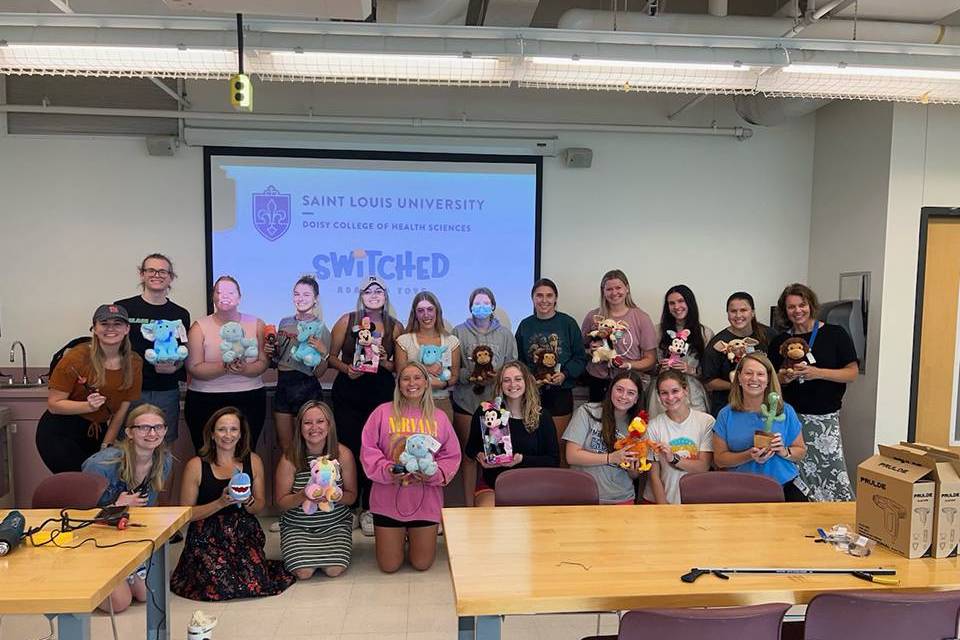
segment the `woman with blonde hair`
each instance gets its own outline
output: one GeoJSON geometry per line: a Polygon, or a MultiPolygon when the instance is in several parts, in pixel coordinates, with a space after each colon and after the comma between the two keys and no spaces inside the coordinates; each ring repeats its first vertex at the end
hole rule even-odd
{"type": "Polygon", "coordinates": [[[497,376],[494,391],[494,399],[500,399],[509,413],[509,429],[513,458],[508,462],[496,464],[487,461],[483,445],[483,420],[488,411],[499,412],[500,407],[491,403],[487,406],[481,405],[474,414],[464,461],[464,481],[468,486],[475,487],[474,506],[495,506],[495,479],[505,470],[517,467],[555,467],[559,465],[559,451],[555,428],[549,414],[542,409],[535,379],[524,364],[515,360],[504,364],[497,376]],[[475,464],[482,469],[478,478],[475,464]]]}
{"type": "Polygon", "coordinates": [[[41,458],[51,472],[80,471],[83,461],[99,450],[113,445],[118,436],[131,402],[139,398],[142,384],[142,358],[134,353],[128,335],[130,330],[128,313],[122,305],[100,305],[92,315],[92,341],[88,344],[79,344],[66,352],[54,368],[48,384],[47,410],[39,420],[36,435],[36,445],[41,458]]]}
{"type": "Polygon", "coordinates": [[[714,462],[718,468],[767,476],[782,484],[786,501],[806,502],[806,488],[798,475],[798,463],[808,453],[801,431],[801,425],[794,408],[779,398],[781,390],[773,365],[767,357],[759,353],[752,353],[744,356],[735,370],[729,405],[720,411],[713,427],[714,462]],[[761,410],[774,410],[776,415],[783,418],[772,422],[772,440],[763,448],[755,447],[754,432],[765,430],[765,418],[761,410]],[[769,400],[771,392],[778,395],[777,407],[764,407],[769,400]]]}
{"type": "Polygon", "coordinates": [[[443,506],[443,489],[456,475],[461,459],[460,446],[449,420],[443,412],[435,408],[429,388],[429,374],[419,362],[410,362],[399,371],[392,402],[383,403],[373,411],[363,428],[361,462],[367,475],[373,482],[370,499],[370,510],[373,516],[377,562],[382,572],[391,573],[398,571],[405,559],[405,543],[409,539],[409,562],[418,571],[428,570],[435,560],[440,513],[443,506]],[[436,466],[423,470],[409,471],[413,464],[399,465],[401,455],[406,451],[408,439],[423,447],[418,453],[430,453],[436,466]]]}

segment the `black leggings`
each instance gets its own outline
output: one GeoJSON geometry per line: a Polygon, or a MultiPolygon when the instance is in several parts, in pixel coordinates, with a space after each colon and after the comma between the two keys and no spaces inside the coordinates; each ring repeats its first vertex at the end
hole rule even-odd
{"type": "Polygon", "coordinates": [[[57,415],[46,411],[40,418],[36,433],[36,445],[40,456],[47,468],[53,473],[72,471],[81,471],[82,462],[99,450],[106,428],[102,427],[97,435],[93,435],[91,423],[80,415],[57,415]]]}
{"type": "Polygon", "coordinates": [[[334,381],[332,390],[333,410],[339,441],[350,449],[356,458],[359,504],[362,510],[369,510],[370,490],[372,483],[367,477],[360,459],[363,428],[371,413],[381,404],[392,400],[395,382],[392,373],[381,368],[376,374],[366,374],[355,380],[339,372],[334,381]]]}
{"type": "Polygon", "coordinates": [[[264,424],[266,412],[266,392],[264,388],[240,392],[211,393],[187,390],[184,408],[185,420],[189,428],[191,437],[195,449],[198,453],[203,445],[203,430],[206,423],[213,414],[220,409],[231,406],[240,410],[247,420],[251,431],[250,450],[255,451],[264,424]]]}

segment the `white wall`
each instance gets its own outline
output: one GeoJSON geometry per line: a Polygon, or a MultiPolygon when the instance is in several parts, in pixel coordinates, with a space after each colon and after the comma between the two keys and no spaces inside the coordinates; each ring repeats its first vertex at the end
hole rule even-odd
{"type": "MultiPolygon", "coordinates": [[[[565,169],[555,157],[544,161],[542,272],[560,283],[562,309],[579,318],[597,302],[599,276],[608,268],[623,268],[632,279],[636,300],[656,318],[665,288],[684,281],[699,296],[704,321],[715,329],[725,326],[724,300],[730,292],[742,288],[754,293],[760,311],[773,304],[785,282],[806,279],[815,119],[811,116],[770,130],[758,128],[752,140],[672,135],[628,135],[587,132],[561,132],[558,147],[585,146],[595,151],[592,169],[565,169]]],[[[167,252],[182,276],[175,282],[174,299],[198,315],[204,311],[204,257],[202,152],[188,148],[172,158],[147,156],[142,138],[109,138],[0,136],[0,193],[4,193],[0,225],[0,303],[3,309],[0,353],[12,340],[25,339],[31,365],[46,365],[52,352],[69,338],[85,333],[95,304],[136,293],[138,259],[150,251],[167,252]]],[[[362,115],[408,115],[520,120],[667,124],[665,117],[683,98],[595,93],[279,85],[258,86],[257,110],[362,115]]],[[[739,124],[723,99],[709,100],[684,115],[682,124],[739,124]]],[[[221,83],[191,83],[191,97],[197,110],[222,110],[225,96],[221,83]]]]}
{"type": "Polygon", "coordinates": [[[865,271],[871,272],[870,311],[866,360],[866,372],[847,388],[843,403],[841,426],[848,469],[853,473],[857,464],[874,452],[878,365],[884,281],[884,253],[893,107],[890,103],[838,101],[818,110],[816,117],[816,133],[808,283],[823,301],[838,299],[839,273],[865,271]]]}

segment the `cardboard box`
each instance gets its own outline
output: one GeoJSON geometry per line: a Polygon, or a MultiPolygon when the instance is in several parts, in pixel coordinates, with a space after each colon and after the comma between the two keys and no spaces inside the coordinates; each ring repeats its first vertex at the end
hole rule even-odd
{"type": "Polygon", "coordinates": [[[858,532],[909,558],[918,558],[928,554],[932,540],[935,484],[931,468],[898,459],[896,448],[879,445],[880,453],[869,458],[858,466],[856,511],[858,532]]]}
{"type": "Polygon", "coordinates": [[[932,469],[934,473],[933,478],[936,484],[933,534],[931,554],[937,558],[953,556],[960,552],[960,455],[948,449],[920,443],[900,442],[902,446],[918,452],[924,457],[907,460],[932,469]]]}

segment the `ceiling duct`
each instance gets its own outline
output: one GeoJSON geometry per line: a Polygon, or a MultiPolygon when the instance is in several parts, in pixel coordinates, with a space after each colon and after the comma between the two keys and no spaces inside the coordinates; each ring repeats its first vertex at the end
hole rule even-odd
{"type": "Polygon", "coordinates": [[[373,0],[271,0],[267,2],[260,0],[163,0],[163,4],[175,11],[203,13],[220,15],[241,13],[251,15],[262,15],[296,17],[324,20],[340,20],[363,21],[371,16],[373,9],[373,0]]]}
{"type": "Polygon", "coordinates": [[[739,116],[750,124],[769,127],[780,125],[788,119],[803,117],[813,112],[832,101],[828,99],[778,98],[768,98],[757,95],[733,95],[735,109],[739,116]]]}

